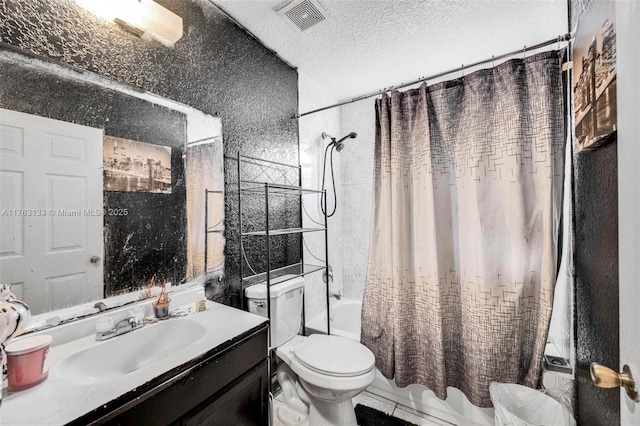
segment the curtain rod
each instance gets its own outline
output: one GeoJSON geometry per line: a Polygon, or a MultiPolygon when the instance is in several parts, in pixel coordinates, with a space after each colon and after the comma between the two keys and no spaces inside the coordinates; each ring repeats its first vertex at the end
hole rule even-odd
{"type": "Polygon", "coordinates": [[[541,48],[553,44],[571,40],[573,34],[567,33],[554,38],[531,46],[526,46],[522,49],[514,51],[470,64],[466,65],[427,77],[423,77],[411,82],[389,87],[367,94],[356,97],[350,100],[341,102],[293,116],[292,118],[295,119],[308,115],[344,105],[380,95],[385,92],[389,92],[394,89],[402,88],[420,83],[425,81],[434,79],[480,65],[499,60],[521,53],[541,48]]]}

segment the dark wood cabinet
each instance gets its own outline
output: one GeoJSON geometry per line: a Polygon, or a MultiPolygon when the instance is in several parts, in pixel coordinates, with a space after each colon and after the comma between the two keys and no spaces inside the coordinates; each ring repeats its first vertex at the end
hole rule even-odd
{"type": "Polygon", "coordinates": [[[70,424],[93,424],[151,426],[174,425],[268,425],[268,400],[269,384],[267,354],[267,327],[264,323],[260,328],[234,341],[227,342],[222,348],[217,348],[197,359],[164,375],[144,386],[78,419],[70,424]]]}
{"type": "Polygon", "coordinates": [[[206,401],[183,418],[180,424],[184,426],[211,425],[228,425],[232,424],[235,426],[268,425],[268,408],[266,411],[264,401],[268,401],[268,384],[267,361],[265,360],[251,371],[242,376],[220,395],[217,395],[206,401]]]}

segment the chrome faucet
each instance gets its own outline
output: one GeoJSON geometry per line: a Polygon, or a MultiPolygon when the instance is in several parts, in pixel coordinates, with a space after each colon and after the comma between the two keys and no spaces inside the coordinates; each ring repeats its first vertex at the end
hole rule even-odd
{"type": "Polygon", "coordinates": [[[145,325],[144,320],[140,320],[133,316],[120,320],[114,327],[113,327],[106,331],[100,331],[96,332],[96,340],[101,341],[105,340],[124,334],[142,327],[145,325]]]}
{"type": "Polygon", "coordinates": [[[102,302],[96,302],[94,306],[94,308],[98,309],[99,311],[100,312],[101,312],[107,309],[107,306],[102,302]]]}
{"type": "Polygon", "coordinates": [[[342,296],[341,292],[339,291],[331,291],[330,289],[329,293],[329,297],[334,297],[338,300],[341,300],[342,296]]]}

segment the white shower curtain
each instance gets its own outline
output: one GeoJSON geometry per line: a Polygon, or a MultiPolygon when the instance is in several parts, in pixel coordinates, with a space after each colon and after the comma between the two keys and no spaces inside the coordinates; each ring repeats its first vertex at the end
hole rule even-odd
{"type": "Polygon", "coordinates": [[[561,67],[558,52],[546,52],[524,59],[511,60],[494,68],[479,71],[460,79],[383,96],[376,104],[375,191],[375,215],[362,317],[362,342],[374,352],[378,369],[400,387],[415,383],[424,384],[445,400],[448,385],[461,389],[473,404],[482,407],[492,406],[487,388],[492,380],[537,386],[549,325],[557,267],[556,252],[562,188],[564,148],[564,120],[561,67]]]}

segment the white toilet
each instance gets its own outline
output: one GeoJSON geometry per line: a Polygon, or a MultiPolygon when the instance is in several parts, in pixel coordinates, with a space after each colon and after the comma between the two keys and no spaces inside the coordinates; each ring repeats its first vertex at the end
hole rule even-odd
{"type": "MultiPolygon", "coordinates": [[[[283,391],[283,402],[277,410],[277,418],[284,426],[357,426],[355,414],[351,399],[371,384],[375,377],[375,361],[373,353],[367,348],[359,343],[342,337],[315,334],[307,337],[297,335],[301,328],[304,281],[302,277],[291,278],[288,276],[280,278],[287,281],[272,283],[270,288],[271,304],[271,343],[280,361],[277,368],[277,377],[283,391]]],[[[266,284],[258,284],[246,289],[245,294],[247,298],[250,312],[266,316],[266,284]]]]}

